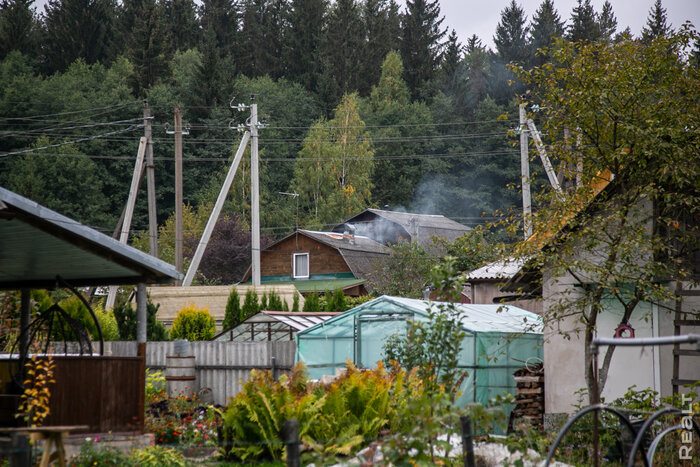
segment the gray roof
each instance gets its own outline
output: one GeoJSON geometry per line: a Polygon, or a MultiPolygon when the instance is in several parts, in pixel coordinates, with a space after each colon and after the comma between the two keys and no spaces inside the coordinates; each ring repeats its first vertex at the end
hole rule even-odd
{"type": "Polygon", "coordinates": [[[381,218],[391,222],[403,228],[410,237],[414,240],[418,240],[422,245],[429,245],[431,236],[437,236],[452,241],[463,234],[470,231],[470,228],[466,226],[441,215],[420,214],[403,212],[374,209],[367,209],[361,213],[336,226],[333,231],[342,231],[347,223],[354,224],[358,223],[371,222],[377,218],[381,218]]]}
{"type": "Polygon", "coordinates": [[[520,258],[518,259],[509,259],[493,262],[472,271],[465,275],[465,280],[469,282],[486,281],[507,280],[514,276],[521,268],[525,264],[525,259],[520,258]]]}
{"type": "Polygon", "coordinates": [[[247,319],[230,329],[223,331],[213,338],[214,341],[240,341],[263,340],[289,340],[290,335],[313,326],[340,314],[339,312],[294,312],[272,311],[261,311],[247,319]],[[251,336],[250,325],[257,324],[269,324],[269,333],[265,332],[264,326],[262,332],[258,331],[251,336]]]}
{"type": "Polygon", "coordinates": [[[4,188],[0,187],[0,289],[37,288],[54,288],[58,275],[73,286],[80,286],[145,283],[168,283],[181,277],[174,266],[138,250],[4,188]]]}
{"type": "Polygon", "coordinates": [[[337,249],[356,278],[369,279],[376,267],[378,262],[382,262],[386,260],[390,252],[389,248],[367,237],[357,235],[353,236],[351,240],[338,233],[301,230],[300,232],[320,242],[337,249]]]}

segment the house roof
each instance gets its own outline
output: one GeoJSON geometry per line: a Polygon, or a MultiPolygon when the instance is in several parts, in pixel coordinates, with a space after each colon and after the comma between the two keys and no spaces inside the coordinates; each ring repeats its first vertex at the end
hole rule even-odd
{"type": "MultiPolygon", "coordinates": [[[[412,239],[416,239],[422,244],[429,244],[431,235],[453,240],[472,229],[466,226],[441,215],[420,214],[376,209],[366,209],[366,210],[352,217],[343,223],[334,227],[334,232],[341,232],[346,228],[346,224],[350,224],[356,227],[366,223],[372,223],[377,218],[384,219],[402,227],[405,231],[412,239]]],[[[361,227],[357,232],[362,233],[361,227]]]]}
{"type": "Polygon", "coordinates": [[[120,242],[108,236],[0,186],[0,289],[35,288],[54,288],[59,276],[73,286],[86,286],[145,283],[168,283],[183,276],[175,270],[174,266],[120,242]]]}
{"type": "Polygon", "coordinates": [[[157,312],[157,319],[170,324],[175,318],[180,310],[188,305],[193,304],[199,308],[207,308],[214,319],[218,322],[223,321],[228,297],[235,287],[239,296],[240,304],[243,305],[246,293],[252,289],[260,296],[273,291],[291,307],[294,299],[294,295],[298,295],[300,307],[303,307],[304,299],[293,285],[275,284],[277,285],[263,285],[255,287],[250,285],[204,286],[160,287],[151,287],[146,290],[152,303],[160,305],[157,312]]]}
{"type": "Polygon", "coordinates": [[[312,332],[323,326],[329,326],[335,322],[360,313],[367,317],[374,312],[378,314],[410,313],[424,318],[428,318],[428,310],[438,311],[443,306],[454,306],[460,315],[460,321],[464,330],[474,333],[483,332],[514,333],[542,333],[542,318],[536,314],[511,305],[448,303],[390,296],[385,295],[360,305],[339,315],[299,333],[301,335],[312,332]]]}
{"type": "Polygon", "coordinates": [[[516,259],[508,259],[490,263],[472,271],[465,275],[465,279],[467,282],[490,281],[496,281],[509,279],[518,272],[525,263],[526,260],[522,258],[516,259]]]}
{"type": "Polygon", "coordinates": [[[290,330],[294,333],[298,332],[325,321],[341,313],[338,312],[295,312],[273,311],[261,311],[245,320],[232,328],[224,331],[220,333],[212,339],[216,341],[243,340],[267,340],[268,335],[267,332],[256,332],[251,338],[250,333],[251,324],[259,324],[263,325],[269,323],[272,340],[284,340],[279,337],[288,337],[290,330]]]}

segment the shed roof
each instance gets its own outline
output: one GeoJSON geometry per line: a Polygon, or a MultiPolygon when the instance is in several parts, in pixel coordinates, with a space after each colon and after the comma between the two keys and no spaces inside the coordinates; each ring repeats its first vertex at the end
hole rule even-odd
{"type": "MultiPolygon", "coordinates": [[[[328,325],[359,313],[368,313],[375,312],[379,314],[402,313],[410,313],[427,318],[429,309],[436,311],[442,306],[453,306],[460,314],[460,320],[464,330],[474,333],[527,333],[542,334],[542,318],[536,314],[511,305],[449,303],[397,297],[384,295],[354,308],[326,321],[323,325],[328,325]]],[[[299,333],[300,335],[312,332],[322,325],[317,325],[299,333]]]]}
{"type": "Polygon", "coordinates": [[[472,271],[465,275],[465,280],[469,282],[485,281],[504,280],[509,279],[518,272],[525,262],[525,258],[519,258],[517,259],[508,259],[490,263],[472,271]]]}
{"type": "Polygon", "coordinates": [[[0,186],[0,289],[35,288],[53,288],[56,284],[56,277],[59,276],[74,286],[149,283],[167,283],[182,277],[174,266],[138,250],[0,186]]]}

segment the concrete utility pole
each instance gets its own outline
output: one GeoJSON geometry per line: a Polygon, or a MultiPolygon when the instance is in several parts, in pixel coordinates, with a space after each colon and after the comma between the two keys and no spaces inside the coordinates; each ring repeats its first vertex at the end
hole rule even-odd
{"type": "Polygon", "coordinates": [[[551,184],[557,193],[561,194],[562,190],[556,175],[547,155],[544,145],[536,128],[534,121],[531,119],[527,119],[527,126],[534,141],[549,180],[551,184]]]}
{"type": "MultiPolygon", "coordinates": [[[[178,272],[183,272],[182,259],[183,240],[182,221],[183,214],[182,171],[182,116],[180,106],[174,108],[174,125],[175,147],[175,267],[178,272]]],[[[177,280],[175,285],[181,285],[181,281],[177,280]]]]}
{"type": "Polygon", "coordinates": [[[261,282],[260,263],[260,224],[259,201],[259,172],[258,149],[258,120],[257,105],[254,101],[254,97],[252,94],[250,107],[251,111],[249,126],[251,137],[251,239],[252,261],[252,285],[259,286],[261,282]]]}
{"type": "Polygon", "coordinates": [[[524,236],[526,239],[532,235],[531,204],[530,182],[527,129],[525,107],[524,103],[519,105],[520,150],[521,154],[521,173],[522,187],[523,209],[523,218],[524,236]]]}
{"type": "Polygon", "coordinates": [[[157,236],[158,234],[155,187],[153,151],[152,132],[152,119],[148,105],[144,99],[144,135],[147,139],[146,156],[146,172],[148,200],[149,232],[149,251],[152,256],[158,257],[158,249],[157,236]]]}
{"type": "MultiPolygon", "coordinates": [[[[144,165],[144,156],[146,151],[147,141],[146,137],[141,137],[130,188],[127,203],[124,212],[124,218],[121,224],[121,229],[119,241],[125,245],[128,241],[128,236],[133,215],[136,198],[140,182],[142,178],[144,165]]],[[[115,302],[117,290],[117,286],[110,286],[105,307],[108,310],[113,308],[115,302]]]]}

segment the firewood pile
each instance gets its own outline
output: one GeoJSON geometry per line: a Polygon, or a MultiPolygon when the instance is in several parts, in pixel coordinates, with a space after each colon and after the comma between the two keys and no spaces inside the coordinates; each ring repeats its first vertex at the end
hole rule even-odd
{"type": "Polygon", "coordinates": [[[543,422],[544,410],[544,369],[542,363],[534,365],[530,365],[514,372],[514,379],[516,383],[515,402],[516,406],[512,414],[513,420],[520,423],[524,422],[529,424],[534,427],[541,427],[543,422]]]}

